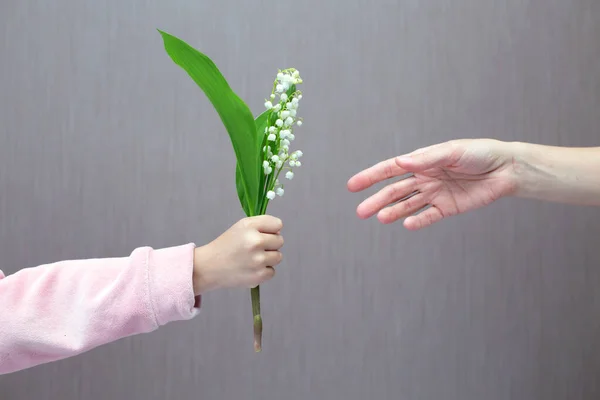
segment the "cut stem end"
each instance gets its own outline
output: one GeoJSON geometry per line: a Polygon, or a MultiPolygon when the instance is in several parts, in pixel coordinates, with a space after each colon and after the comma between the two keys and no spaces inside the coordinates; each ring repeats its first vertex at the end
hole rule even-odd
{"type": "Polygon", "coordinates": [[[260,352],[262,349],[262,319],[260,315],[255,315],[254,318],[254,348],[255,352],[260,352]]]}

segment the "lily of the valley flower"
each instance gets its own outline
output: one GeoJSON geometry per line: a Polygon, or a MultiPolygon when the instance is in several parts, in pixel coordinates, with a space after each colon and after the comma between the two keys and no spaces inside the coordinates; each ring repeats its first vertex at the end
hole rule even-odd
{"type": "MultiPolygon", "coordinates": [[[[294,128],[301,125],[301,120],[298,116],[299,101],[303,98],[296,86],[302,83],[299,72],[293,68],[278,72],[271,94],[264,104],[267,111],[267,127],[263,130],[262,157],[262,169],[264,174],[260,181],[265,183],[261,191],[264,197],[259,199],[257,214],[265,214],[269,202],[284,195],[284,188],[278,178],[280,173],[285,170],[285,177],[290,181],[294,176],[292,169],[301,166],[299,159],[303,154],[299,149],[290,153],[290,145],[295,140],[294,128]]],[[[251,292],[254,327],[254,347],[256,351],[261,351],[262,325],[262,318],[260,314],[260,296],[259,287],[254,287],[251,292]]]]}
{"type": "Polygon", "coordinates": [[[299,102],[302,98],[301,92],[297,89],[297,85],[301,84],[302,80],[298,71],[294,69],[279,71],[273,86],[273,90],[269,97],[272,100],[265,100],[265,106],[270,112],[275,113],[275,117],[269,119],[273,123],[265,129],[266,141],[263,150],[263,171],[266,176],[265,185],[266,198],[270,201],[284,194],[284,188],[277,178],[282,171],[286,169],[285,176],[290,181],[294,176],[293,168],[301,167],[299,159],[304,154],[299,150],[290,153],[290,144],[295,140],[294,125],[300,127],[303,123],[298,117],[299,102]],[[279,97],[279,101],[273,105],[273,101],[279,97]],[[290,88],[295,88],[291,93],[290,88]]]}

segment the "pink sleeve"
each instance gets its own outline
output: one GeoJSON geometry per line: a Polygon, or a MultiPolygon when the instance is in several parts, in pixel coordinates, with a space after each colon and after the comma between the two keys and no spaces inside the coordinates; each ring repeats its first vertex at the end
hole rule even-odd
{"type": "Polygon", "coordinates": [[[156,250],[148,247],[138,248],[128,257],[74,261],[64,261],[32,268],[27,268],[7,277],[0,272],[0,374],[10,373],[30,367],[70,357],[107,343],[129,336],[152,331],[172,321],[191,319],[197,314],[201,299],[194,297],[192,280],[193,270],[194,244],[156,250]]]}

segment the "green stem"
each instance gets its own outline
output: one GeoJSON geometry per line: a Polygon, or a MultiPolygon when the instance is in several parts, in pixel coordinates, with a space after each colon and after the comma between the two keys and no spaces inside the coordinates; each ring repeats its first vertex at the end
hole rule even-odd
{"type": "MultiPolygon", "coordinates": [[[[260,308],[260,287],[258,286],[251,289],[251,296],[253,316],[254,336],[254,348],[256,352],[260,352],[262,349],[262,330],[263,326],[260,308]]],[[[266,193],[274,188],[275,182],[285,165],[285,159],[281,167],[273,173],[266,177],[261,198],[259,198],[256,207],[257,212],[256,215],[264,215],[270,200],[266,197],[266,193]]],[[[263,143],[266,147],[268,144],[267,135],[264,135],[263,143]]]]}
{"type": "MultiPolygon", "coordinates": [[[[256,352],[260,352],[262,349],[262,330],[263,326],[260,308],[260,286],[251,289],[251,296],[253,317],[254,337],[254,348],[256,352]]],[[[274,178],[281,170],[280,168],[275,175],[270,175],[266,181],[266,188],[265,192],[271,189],[274,184],[275,179],[274,178]]],[[[269,200],[265,197],[260,205],[258,215],[265,215],[269,200]]]]}
{"type": "MultiPolygon", "coordinates": [[[[260,308],[260,286],[255,286],[257,287],[251,289],[251,297],[253,317],[254,345],[255,352],[260,352],[262,349],[262,330],[263,326],[260,308]]],[[[264,215],[268,204],[268,199],[264,198],[264,199],[259,200],[259,207],[257,215],[264,215]]],[[[267,188],[269,187],[272,176],[268,176],[265,183],[267,188]]],[[[264,191],[266,192],[268,189],[264,191]]]]}
{"type": "Polygon", "coordinates": [[[256,352],[260,352],[262,349],[262,318],[260,312],[260,287],[258,286],[251,289],[251,295],[253,316],[254,334],[254,348],[256,352]]]}

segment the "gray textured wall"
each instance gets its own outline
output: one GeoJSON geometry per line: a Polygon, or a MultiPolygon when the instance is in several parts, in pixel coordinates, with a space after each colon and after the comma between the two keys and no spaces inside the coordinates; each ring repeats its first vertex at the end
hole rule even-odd
{"type": "Polygon", "coordinates": [[[281,202],[274,203],[271,212],[285,219],[285,262],[274,281],[263,287],[264,352],[257,355],[252,352],[251,315],[248,290],[228,291],[207,295],[202,316],[190,323],[175,323],[157,332],[120,341],[75,358],[0,377],[1,400],[284,399],[443,399],[447,400],[554,399],[596,399],[600,394],[600,210],[509,199],[418,233],[355,218],[354,208],[363,197],[346,193],[345,182],[351,174],[381,159],[450,138],[483,136],[560,145],[598,145],[600,141],[600,3],[596,0],[305,0],[301,1],[85,0],[1,0],[0,5],[0,248],[4,272],[62,259],[128,255],[138,245],[162,246],[211,240],[242,215],[234,192],[234,155],[220,121],[199,89],[166,55],[155,27],[170,31],[210,55],[253,110],[259,112],[277,68],[296,66],[305,79],[302,113],[306,122],[296,141],[305,154],[304,165],[281,202]]]}

